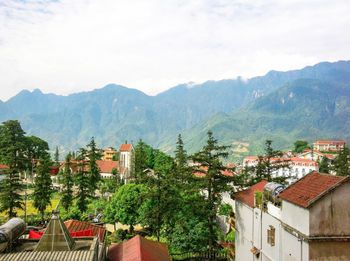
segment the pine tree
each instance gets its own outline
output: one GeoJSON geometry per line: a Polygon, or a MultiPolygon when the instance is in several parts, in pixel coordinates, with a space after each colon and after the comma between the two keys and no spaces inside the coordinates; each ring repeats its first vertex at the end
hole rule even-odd
{"type": "Polygon", "coordinates": [[[34,207],[37,208],[41,215],[42,221],[44,221],[44,213],[48,205],[51,205],[51,197],[53,192],[52,183],[50,172],[50,163],[49,156],[45,157],[47,158],[40,158],[36,168],[36,175],[35,179],[33,196],[34,202],[34,207]]]}
{"type": "Polygon", "coordinates": [[[95,142],[94,137],[92,137],[90,142],[87,146],[87,157],[89,161],[89,169],[90,183],[89,187],[90,191],[90,196],[94,196],[95,194],[95,190],[98,188],[98,184],[101,179],[100,172],[99,168],[96,161],[101,158],[101,154],[97,148],[95,142]]]}
{"type": "Polygon", "coordinates": [[[186,150],[184,149],[184,145],[181,134],[179,134],[178,137],[177,144],[175,152],[175,169],[176,177],[182,184],[187,183],[188,183],[189,179],[191,176],[191,172],[188,165],[188,158],[186,150]]]}
{"type": "Polygon", "coordinates": [[[85,149],[81,148],[77,157],[77,171],[75,181],[77,188],[77,192],[76,197],[77,199],[76,204],[78,208],[81,212],[85,212],[87,209],[88,204],[88,200],[90,197],[91,186],[90,183],[91,181],[90,176],[87,169],[89,164],[87,161],[87,152],[85,149]]]}
{"type": "Polygon", "coordinates": [[[255,165],[252,181],[251,183],[254,184],[259,182],[264,179],[270,182],[272,181],[280,183],[285,183],[289,177],[285,176],[277,177],[273,177],[274,173],[281,169],[289,169],[290,160],[282,157],[283,155],[281,151],[273,149],[271,140],[265,140],[265,155],[258,155],[258,163],[256,167],[255,165]]]}
{"type": "Polygon", "coordinates": [[[213,137],[213,133],[209,130],[207,144],[202,149],[191,157],[194,163],[200,164],[195,169],[195,171],[205,174],[200,181],[202,190],[206,192],[206,206],[208,213],[207,217],[208,221],[207,225],[209,230],[208,243],[209,253],[213,251],[217,237],[216,226],[217,228],[216,217],[221,201],[221,193],[232,189],[227,185],[234,180],[230,177],[225,176],[221,173],[227,169],[222,163],[222,159],[228,157],[227,149],[230,147],[218,145],[218,141],[213,137]]]}
{"type": "Polygon", "coordinates": [[[328,161],[327,157],[324,156],[324,158],[323,156],[319,164],[319,171],[322,173],[329,173],[330,171],[329,165],[329,161],[328,161]]]}
{"type": "Polygon", "coordinates": [[[64,170],[62,174],[62,185],[61,199],[61,203],[63,207],[66,211],[69,209],[72,204],[73,196],[73,188],[74,182],[72,173],[71,168],[72,164],[71,159],[72,161],[72,156],[70,152],[66,157],[65,160],[64,166],[64,170]]]}
{"type": "Polygon", "coordinates": [[[16,217],[16,208],[23,209],[23,204],[20,192],[23,188],[23,185],[20,179],[20,172],[25,170],[26,166],[26,159],[24,155],[26,150],[25,133],[21,127],[19,121],[11,120],[3,123],[0,127],[0,155],[1,163],[5,164],[9,167],[6,172],[6,178],[0,183],[0,211],[6,211],[9,218],[16,217]]]}
{"type": "Polygon", "coordinates": [[[334,163],[334,170],[338,176],[346,176],[350,175],[350,152],[349,148],[346,147],[340,151],[338,156],[335,158],[334,163]]]}
{"type": "Polygon", "coordinates": [[[144,178],[144,172],[148,167],[148,161],[146,144],[140,139],[135,148],[135,177],[134,177],[137,183],[142,183],[144,178]]]}
{"type": "Polygon", "coordinates": [[[54,156],[54,160],[55,166],[59,166],[59,150],[57,145],[56,147],[54,156]]]}

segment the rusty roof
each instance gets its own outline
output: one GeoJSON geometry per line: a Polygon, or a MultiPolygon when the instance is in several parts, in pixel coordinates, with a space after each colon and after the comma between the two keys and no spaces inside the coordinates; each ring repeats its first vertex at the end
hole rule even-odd
{"type": "Polygon", "coordinates": [[[344,177],[336,176],[328,174],[320,173],[313,171],[297,181],[291,185],[279,194],[279,196],[281,199],[289,202],[304,208],[308,208],[315,202],[322,197],[337,187],[345,181],[349,179],[349,177],[344,177]]]}
{"type": "Polygon", "coordinates": [[[131,239],[125,242],[119,244],[115,244],[110,247],[108,251],[108,260],[113,261],[170,261],[171,259],[168,250],[167,245],[163,243],[157,242],[143,238],[139,234],[131,239]]]}
{"type": "Polygon", "coordinates": [[[268,182],[265,180],[263,180],[258,183],[245,190],[239,192],[235,194],[235,199],[247,205],[252,208],[254,207],[254,193],[258,191],[262,192],[264,188],[264,187],[268,182]]]}

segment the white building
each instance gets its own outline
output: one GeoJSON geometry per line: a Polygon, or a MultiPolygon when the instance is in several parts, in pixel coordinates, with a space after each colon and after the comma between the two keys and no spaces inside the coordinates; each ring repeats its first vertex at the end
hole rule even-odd
{"type": "MultiPolygon", "coordinates": [[[[319,167],[317,162],[310,159],[298,157],[292,157],[290,158],[272,158],[271,163],[281,164],[282,163],[289,166],[288,168],[281,168],[273,172],[272,175],[275,177],[291,177],[287,180],[291,183],[301,178],[307,174],[313,171],[318,171],[319,167]]],[[[257,166],[259,160],[257,156],[247,156],[243,161],[243,166],[252,167],[257,166]]]]}
{"type": "Polygon", "coordinates": [[[129,179],[131,174],[133,170],[133,159],[134,149],[132,144],[121,144],[119,151],[119,166],[120,172],[125,180],[129,179]]]}
{"type": "Polygon", "coordinates": [[[262,191],[267,182],[263,181],[242,192],[236,194],[236,260],[240,261],[259,260],[303,261],[310,260],[350,260],[350,177],[342,177],[312,172],[285,189],[279,196],[280,204],[275,204],[270,201],[264,200],[260,206],[254,196],[255,191],[262,191]]]}

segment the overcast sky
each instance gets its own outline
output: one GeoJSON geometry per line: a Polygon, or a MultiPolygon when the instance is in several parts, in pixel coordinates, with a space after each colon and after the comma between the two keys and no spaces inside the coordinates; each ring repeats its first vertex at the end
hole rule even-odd
{"type": "Polygon", "coordinates": [[[5,100],[22,90],[38,88],[45,92],[63,94],[99,88],[109,83],[116,83],[141,90],[149,94],[154,94],[180,83],[234,78],[240,75],[246,78],[264,74],[271,69],[280,70],[294,69],[324,61],[350,60],[350,0],[181,0],[59,0],[55,1],[43,0],[0,0],[0,99],[5,100]]]}

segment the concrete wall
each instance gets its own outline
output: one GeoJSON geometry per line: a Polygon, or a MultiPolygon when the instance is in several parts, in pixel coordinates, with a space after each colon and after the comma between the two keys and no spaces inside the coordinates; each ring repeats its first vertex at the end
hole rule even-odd
{"type": "Polygon", "coordinates": [[[326,195],[314,204],[310,209],[310,235],[315,236],[344,236],[342,235],[350,236],[350,183],[348,182],[337,188],[332,192],[326,195]]]}
{"type": "Polygon", "coordinates": [[[235,206],[236,220],[235,248],[236,246],[236,261],[243,261],[248,260],[246,261],[254,260],[254,256],[250,251],[253,246],[253,209],[246,205],[236,200],[235,206]]]}
{"type": "Polygon", "coordinates": [[[269,214],[270,213],[263,212],[262,215],[262,232],[261,236],[262,246],[262,260],[274,260],[276,261],[281,260],[281,249],[282,245],[281,236],[282,230],[280,221],[269,214]],[[269,227],[272,226],[275,228],[275,245],[273,246],[267,243],[267,230],[271,228],[269,227]]]}
{"type": "Polygon", "coordinates": [[[306,209],[293,204],[283,200],[282,202],[281,221],[297,230],[306,235],[309,235],[309,222],[310,220],[309,215],[309,211],[306,209]]]}
{"type": "Polygon", "coordinates": [[[317,261],[324,261],[341,261],[350,260],[350,242],[313,242],[311,243],[310,244],[310,259],[308,260],[317,261]]]}
{"type": "Polygon", "coordinates": [[[282,227],[281,234],[281,241],[282,246],[281,257],[282,258],[278,260],[287,261],[308,261],[309,259],[309,247],[307,243],[299,240],[296,236],[291,234],[283,228],[282,227]]]}

